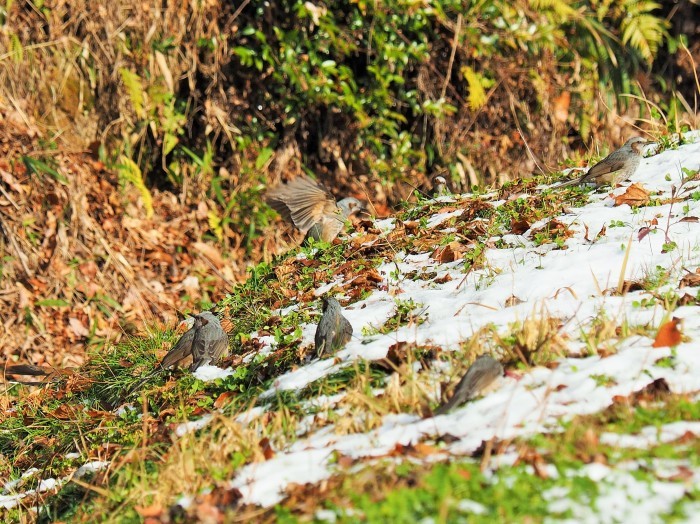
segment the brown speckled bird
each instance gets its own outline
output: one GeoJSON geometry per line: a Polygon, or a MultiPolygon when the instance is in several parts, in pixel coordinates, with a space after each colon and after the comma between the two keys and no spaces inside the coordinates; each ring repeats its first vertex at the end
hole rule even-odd
{"type": "Polygon", "coordinates": [[[206,311],[194,316],[194,324],[178,341],[160,363],[163,368],[171,367],[191,354],[194,359],[189,370],[194,371],[204,364],[216,364],[222,357],[228,348],[228,338],[218,319],[212,312],[206,311]]]}
{"type": "Polygon", "coordinates": [[[469,368],[454,390],[452,397],[435,411],[435,415],[441,415],[446,413],[454,408],[463,404],[477,395],[490,385],[499,377],[503,375],[504,371],[502,365],[492,357],[488,355],[480,355],[469,368]]]}
{"type": "Polygon", "coordinates": [[[315,345],[316,355],[319,359],[326,353],[334,353],[343,347],[350,341],[353,329],[350,323],[342,314],[342,310],[338,301],[334,298],[323,298],[323,314],[316,331],[315,336],[315,345]]]}
{"type": "Polygon", "coordinates": [[[640,137],[632,137],[626,141],[624,145],[604,158],[592,167],[584,174],[580,178],[555,186],[557,188],[590,183],[594,183],[598,186],[606,184],[614,185],[623,181],[632,176],[640,164],[642,156],[642,149],[648,142],[644,139],[640,137]]]}
{"type": "Polygon", "coordinates": [[[335,199],[324,186],[306,176],[300,176],[285,184],[280,184],[266,193],[266,202],[281,215],[288,222],[305,234],[305,240],[312,239],[330,242],[337,237],[342,230],[346,219],[354,212],[363,209],[362,204],[356,199],[351,197],[343,199],[336,203],[335,199]]]}

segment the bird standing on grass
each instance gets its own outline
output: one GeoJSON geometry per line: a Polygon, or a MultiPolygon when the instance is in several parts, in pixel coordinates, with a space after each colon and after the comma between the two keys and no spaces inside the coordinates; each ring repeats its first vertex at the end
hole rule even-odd
{"type": "Polygon", "coordinates": [[[300,176],[285,184],[280,184],[266,193],[266,202],[281,215],[288,222],[305,234],[305,240],[312,239],[319,241],[330,242],[337,237],[344,227],[345,221],[351,214],[364,208],[357,199],[351,197],[345,198],[336,203],[335,198],[320,184],[307,176],[300,176]]]}
{"type": "Polygon", "coordinates": [[[193,328],[195,332],[192,343],[192,351],[193,361],[190,367],[190,371],[195,372],[201,365],[217,364],[224,354],[228,349],[228,338],[220,323],[219,319],[210,312],[205,312],[195,317],[195,322],[193,328]]]}
{"type": "Polygon", "coordinates": [[[502,365],[496,360],[488,355],[480,355],[469,368],[454,390],[452,397],[435,411],[435,415],[441,415],[446,413],[458,406],[463,404],[480,393],[490,385],[499,377],[503,375],[504,371],[502,365]]]}
{"type": "Polygon", "coordinates": [[[191,354],[194,358],[189,371],[195,371],[203,364],[217,364],[228,348],[228,338],[218,319],[212,312],[206,311],[194,316],[194,324],[187,332],[183,334],[175,345],[162,360],[160,364],[163,368],[171,367],[191,354]]]}
{"type": "Polygon", "coordinates": [[[187,357],[192,355],[193,360],[189,370],[194,372],[202,365],[211,363],[216,365],[228,348],[228,338],[220,323],[219,319],[210,311],[206,311],[194,316],[194,324],[188,331],[184,333],[173,347],[163,358],[157,368],[129,389],[130,393],[137,390],[160,370],[174,366],[187,357]]]}
{"type": "Polygon", "coordinates": [[[567,187],[573,185],[577,185],[594,182],[597,187],[606,184],[614,185],[623,181],[632,176],[640,164],[642,156],[642,148],[649,142],[640,137],[632,137],[625,142],[624,145],[604,158],[592,167],[583,175],[577,179],[553,186],[555,188],[567,187]]]}
{"type": "Polygon", "coordinates": [[[338,301],[334,298],[327,297],[323,299],[323,314],[316,331],[315,336],[315,347],[316,355],[319,359],[326,353],[334,353],[343,347],[350,341],[353,329],[350,323],[342,314],[342,310],[338,301]]]}

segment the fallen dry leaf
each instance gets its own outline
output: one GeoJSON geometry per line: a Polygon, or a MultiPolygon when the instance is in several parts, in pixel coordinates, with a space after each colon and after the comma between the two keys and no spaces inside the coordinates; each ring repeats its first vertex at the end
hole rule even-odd
{"type": "Polygon", "coordinates": [[[462,244],[456,241],[453,241],[446,245],[438,247],[431,255],[431,258],[441,263],[452,262],[461,259],[465,248],[462,244]]]}
{"type": "Polygon", "coordinates": [[[354,465],[356,461],[356,460],[349,456],[345,455],[342,455],[338,457],[337,461],[337,465],[342,468],[348,468],[354,465]]]}
{"type": "Polygon", "coordinates": [[[651,231],[652,230],[648,227],[644,226],[645,227],[640,228],[638,232],[638,241],[640,241],[646,237],[651,231]]]}
{"type": "MultiPolygon", "coordinates": [[[[540,227],[529,230],[531,236],[533,239],[537,233],[545,233],[550,236],[557,236],[562,237],[565,239],[570,238],[573,234],[568,225],[556,219],[551,219],[540,227]]],[[[551,239],[544,239],[544,242],[551,242],[551,239]]]]}
{"type": "Polygon", "coordinates": [[[412,234],[416,234],[418,231],[420,227],[420,223],[419,222],[414,220],[415,221],[407,221],[402,223],[408,233],[412,234]]]}
{"type": "Polygon", "coordinates": [[[568,119],[569,109],[571,99],[571,95],[569,91],[564,91],[558,96],[553,100],[553,115],[555,120],[561,123],[565,123],[568,119]]]}
{"type": "MultiPolygon", "coordinates": [[[[691,469],[683,465],[679,465],[677,471],[673,475],[666,477],[661,477],[665,480],[673,482],[685,482],[690,481],[694,478],[695,474],[691,469]]],[[[691,432],[686,432],[678,443],[693,442],[696,437],[691,432]],[[690,433],[689,437],[686,441],[685,437],[690,433]]]]}
{"type": "Polygon", "coordinates": [[[597,234],[594,240],[594,242],[603,237],[606,235],[607,230],[605,225],[603,225],[600,230],[597,234]]]}
{"type": "Polygon", "coordinates": [[[520,235],[526,232],[530,227],[530,223],[525,220],[519,220],[511,222],[511,231],[513,234],[520,235]]]}
{"type": "Polygon", "coordinates": [[[624,193],[615,197],[615,206],[619,206],[625,204],[629,205],[631,207],[639,207],[648,204],[650,200],[649,196],[650,194],[640,183],[634,183],[627,188],[628,189],[624,193]]]}
{"type": "Polygon", "coordinates": [[[694,273],[689,271],[684,275],[679,284],[680,288],[686,287],[695,287],[700,286],[700,267],[695,269],[694,273]]]}
{"type": "Polygon", "coordinates": [[[259,445],[261,449],[266,460],[272,459],[275,455],[275,453],[271,446],[269,438],[266,437],[260,440],[259,445]]]}
{"type": "Polygon", "coordinates": [[[214,402],[214,407],[218,409],[222,408],[224,406],[228,403],[231,398],[235,396],[235,393],[230,391],[226,391],[228,392],[223,392],[214,402]]]}
{"type": "Polygon", "coordinates": [[[81,337],[88,337],[90,334],[90,332],[86,326],[78,319],[74,317],[69,317],[68,321],[70,329],[76,336],[81,337]]]}
{"type": "Polygon", "coordinates": [[[649,403],[658,401],[666,397],[671,394],[670,387],[664,378],[658,378],[630,396],[633,405],[645,405],[649,403]]]}
{"type": "Polygon", "coordinates": [[[438,284],[443,284],[452,280],[452,278],[449,273],[444,273],[446,274],[441,277],[436,278],[435,277],[434,282],[438,284]]]}
{"type": "Polygon", "coordinates": [[[212,262],[217,269],[219,269],[224,266],[225,262],[219,250],[215,247],[209,244],[202,242],[194,242],[192,245],[193,249],[200,253],[212,262]]]}
{"type": "Polygon", "coordinates": [[[422,456],[428,456],[440,453],[440,450],[437,448],[428,444],[418,442],[414,447],[416,454],[422,456]]]}
{"type": "Polygon", "coordinates": [[[674,316],[671,320],[665,323],[660,327],[652,347],[656,348],[663,347],[671,347],[677,345],[681,342],[682,336],[678,327],[682,320],[674,316]]]}
{"type": "Polygon", "coordinates": [[[134,508],[141,517],[146,518],[152,518],[159,517],[163,512],[163,507],[159,504],[155,504],[150,506],[145,507],[139,506],[134,506],[134,508]]]}

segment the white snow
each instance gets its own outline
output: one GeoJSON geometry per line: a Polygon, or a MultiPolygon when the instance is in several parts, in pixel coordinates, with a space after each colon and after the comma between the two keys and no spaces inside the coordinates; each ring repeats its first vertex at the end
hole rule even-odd
{"type": "Polygon", "coordinates": [[[626,434],[605,433],[600,436],[600,442],[611,446],[644,449],[655,445],[674,441],[679,439],[687,434],[694,436],[700,435],[700,422],[692,422],[680,421],[660,426],[662,427],[649,426],[642,429],[639,433],[634,435],[626,434]]]}
{"type": "Polygon", "coordinates": [[[219,379],[223,379],[234,374],[233,370],[229,369],[225,370],[213,365],[202,365],[193,373],[194,377],[204,382],[208,382],[213,381],[219,379]]]}
{"type": "Polygon", "coordinates": [[[206,414],[201,417],[193,421],[189,421],[179,424],[175,429],[175,433],[178,437],[182,437],[186,434],[196,431],[205,427],[210,423],[213,417],[213,414],[206,414]]]}
{"type": "MultiPolygon", "coordinates": [[[[558,487],[543,493],[545,499],[550,501],[549,509],[553,512],[560,513],[570,510],[574,517],[565,520],[557,519],[556,522],[583,523],[616,522],[633,522],[640,524],[663,522],[661,515],[670,511],[674,504],[686,495],[686,486],[676,482],[639,480],[630,472],[613,469],[601,464],[587,464],[572,474],[578,476],[586,476],[595,482],[600,493],[591,501],[579,501],[569,496],[568,490],[558,487]]],[[[551,518],[548,522],[556,521],[551,518]]]]}
{"type": "MultiPolygon", "coordinates": [[[[90,472],[96,472],[108,466],[110,462],[98,461],[92,461],[85,464],[76,470],[71,474],[59,479],[52,478],[38,479],[35,489],[31,489],[21,492],[0,495],[0,508],[10,509],[18,505],[21,500],[28,496],[34,495],[38,493],[54,490],[61,487],[72,478],[79,478],[90,472]]],[[[30,468],[23,473],[19,479],[4,483],[3,492],[12,492],[21,484],[23,480],[34,475],[40,471],[36,468],[30,468]]]]}

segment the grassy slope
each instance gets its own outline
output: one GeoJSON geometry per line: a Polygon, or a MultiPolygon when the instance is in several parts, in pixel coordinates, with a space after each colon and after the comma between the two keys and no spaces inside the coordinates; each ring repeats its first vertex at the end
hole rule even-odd
{"type": "MultiPolygon", "coordinates": [[[[270,266],[262,265],[220,305],[231,324],[234,375],[212,382],[202,383],[183,370],[157,374],[136,391],[132,391],[178,336],[171,332],[131,339],[102,354],[94,354],[87,365],[41,390],[12,386],[1,399],[0,470],[4,478],[16,478],[32,466],[40,470],[14,489],[18,491],[39,487],[37,478],[64,478],[87,461],[108,461],[108,468],[23,499],[20,505],[4,512],[7,521],[36,519],[32,506],[42,504],[41,519],[72,521],[139,521],[145,518],[206,520],[228,514],[230,518],[274,520],[321,517],[317,510],[327,508],[344,521],[356,521],[362,514],[370,521],[408,522],[425,515],[450,522],[469,517],[471,521],[542,519],[552,511],[543,493],[556,485],[568,491],[568,498],[586,508],[604,490],[589,479],[571,473],[590,463],[620,464],[626,461],[691,457],[697,466],[698,439],[656,446],[648,450],[628,450],[599,443],[602,432],[631,432],[647,425],[660,425],[677,420],[698,420],[700,408],[696,400],[653,390],[626,398],[601,413],[562,422],[561,433],[507,442],[490,442],[473,457],[432,465],[429,457],[439,450],[440,443],[396,450],[392,456],[374,461],[337,456],[339,472],[326,482],[290,488],[290,497],[270,510],[238,505],[239,495],[227,482],[243,464],[264,460],[293,441],[306,416],[321,412],[303,401],[345,391],[349,407],[364,411],[361,421],[349,422],[330,412],[314,418],[315,427],[336,423],[337,432],[362,432],[376,426],[386,413],[424,413],[435,407],[422,382],[426,378],[411,372],[411,361],[439,359],[463,367],[487,334],[481,331],[465,342],[459,359],[438,347],[407,347],[380,363],[361,362],[317,381],[299,393],[282,393],[261,402],[258,397],[279,375],[302,364],[307,348],[300,347],[300,323],[315,319],[314,289],[340,275],[359,276],[351,285],[340,285],[353,302],[363,298],[379,285],[373,268],[397,251],[423,252],[439,245],[455,247],[454,240],[471,246],[463,255],[465,272],[482,267],[481,253],[493,237],[586,202],[583,189],[538,193],[533,182],[505,185],[493,198],[508,201],[495,209],[472,197],[448,206],[429,199],[401,214],[399,226],[384,238],[368,222],[357,226],[360,236],[317,252],[303,248],[305,260],[290,253],[270,266]],[[424,228],[429,216],[454,206],[466,209],[450,234],[424,228]],[[212,413],[212,422],[202,430],[177,438],[172,431],[179,423],[212,413]],[[258,355],[258,341],[247,334],[273,335],[278,344],[272,354],[258,355]],[[266,406],[267,414],[240,425],[234,418],[257,403],[266,406]],[[401,395],[374,396],[373,388],[385,387],[387,376],[399,379],[401,395]],[[272,312],[298,300],[303,307],[280,318],[272,312]],[[483,515],[471,514],[462,499],[470,499],[483,505],[483,515]],[[182,493],[197,495],[187,509],[174,505],[182,493]],[[529,197],[507,200],[510,195],[526,192],[529,197]],[[79,452],[79,458],[65,458],[68,452],[79,452]]],[[[524,325],[496,341],[515,367],[522,367],[524,325]]],[[[550,363],[556,356],[555,337],[546,338],[524,358],[532,365],[550,363]]],[[[417,319],[398,296],[395,314],[378,330],[388,332],[417,319]]],[[[555,229],[540,232],[537,243],[561,243],[566,231],[555,229]]],[[[654,468],[634,472],[641,480],[655,480],[654,468]]],[[[646,284],[651,292],[664,283],[661,277],[646,284]]],[[[575,508],[568,506],[558,516],[575,516],[575,508]]],[[[555,332],[559,325],[534,327],[555,332]]],[[[673,507],[668,515],[683,515],[680,508],[673,507]]]]}

